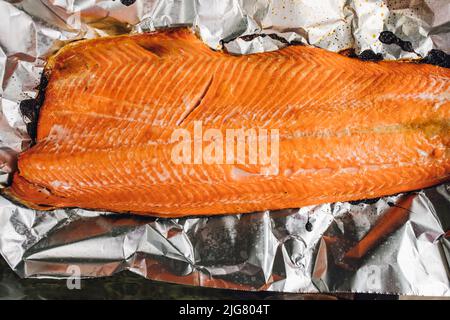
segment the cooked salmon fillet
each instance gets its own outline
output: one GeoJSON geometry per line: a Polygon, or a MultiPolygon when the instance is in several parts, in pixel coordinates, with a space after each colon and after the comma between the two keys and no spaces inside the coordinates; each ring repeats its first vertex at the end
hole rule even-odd
{"type": "Polygon", "coordinates": [[[291,46],[274,52],[237,56],[209,49],[190,30],[182,28],[137,35],[104,38],[77,42],[66,46],[49,59],[46,70],[48,84],[39,117],[36,144],[19,156],[17,172],[10,187],[4,193],[33,208],[45,209],[76,207],[168,217],[249,212],[270,209],[294,208],[308,205],[372,198],[426,187],[448,181],[450,165],[450,70],[432,65],[402,62],[365,62],[309,46],[291,46]],[[228,158],[230,150],[239,150],[239,142],[244,151],[228,158]],[[221,138],[222,146],[232,146],[220,157],[221,138]],[[233,128],[240,134],[226,136],[233,128]]]}

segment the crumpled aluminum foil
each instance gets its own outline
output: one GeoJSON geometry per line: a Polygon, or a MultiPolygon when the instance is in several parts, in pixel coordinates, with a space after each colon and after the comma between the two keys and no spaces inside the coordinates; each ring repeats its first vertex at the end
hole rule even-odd
{"type": "MultiPolygon", "coordinates": [[[[0,196],[0,252],[11,267],[22,277],[43,277],[66,278],[78,274],[82,277],[108,276],[123,270],[129,270],[150,279],[202,286],[248,290],[270,290],[286,292],[373,292],[390,294],[450,296],[450,184],[445,184],[418,192],[355,203],[338,203],[287,210],[251,213],[243,215],[178,219],[159,219],[74,209],[41,212],[24,208],[0,196]]],[[[275,1],[255,0],[176,0],[166,1],[138,0],[128,7],[119,1],[79,0],[42,0],[0,1],[0,165],[0,182],[5,185],[14,171],[17,153],[29,147],[30,141],[26,128],[31,120],[21,114],[20,101],[37,95],[36,88],[47,57],[68,41],[131,32],[141,32],[167,26],[193,25],[206,44],[215,49],[225,48],[230,52],[244,54],[278,49],[293,41],[300,41],[334,51],[352,48],[358,53],[370,49],[388,59],[421,58],[434,48],[450,53],[449,15],[450,2],[437,0],[326,0],[275,1]],[[406,52],[396,45],[385,45],[378,40],[378,35],[385,30],[392,31],[403,40],[411,42],[414,52],[406,52]],[[244,37],[258,33],[278,36],[244,37]]]]}

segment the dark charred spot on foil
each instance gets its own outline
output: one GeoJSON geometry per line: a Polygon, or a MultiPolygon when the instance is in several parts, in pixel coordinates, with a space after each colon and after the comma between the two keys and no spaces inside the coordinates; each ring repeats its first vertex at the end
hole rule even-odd
{"type": "Polygon", "coordinates": [[[399,45],[402,49],[403,51],[410,52],[415,52],[410,41],[402,41],[399,45]]]}
{"type": "Polygon", "coordinates": [[[121,3],[126,6],[130,6],[134,4],[136,0],[120,0],[121,3]]]}
{"type": "Polygon", "coordinates": [[[401,39],[392,32],[390,31],[384,31],[380,33],[379,37],[379,41],[385,44],[395,44],[399,46],[403,51],[410,52],[414,52],[414,50],[410,41],[405,41],[401,39]]]}
{"type": "Polygon", "coordinates": [[[245,35],[240,37],[240,39],[244,40],[245,41],[250,41],[258,37],[264,37],[267,35],[263,34],[251,34],[249,35],[245,35]]]}
{"type": "Polygon", "coordinates": [[[39,204],[37,205],[43,209],[48,208],[52,208],[53,206],[46,204],[39,204]]]}
{"type": "Polygon", "coordinates": [[[369,49],[367,50],[365,50],[358,55],[358,58],[364,61],[379,61],[383,60],[383,57],[381,53],[376,53],[373,51],[369,49]]]}
{"type": "Polygon", "coordinates": [[[286,44],[291,44],[290,42],[283,38],[275,34],[268,34],[268,36],[272,39],[280,42],[286,44]]]}
{"type": "Polygon", "coordinates": [[[379,201],[380,197],[378,197],[376,198],[366,199],[354,201],[349,201],[349,203],[353,205],[366,204],[370,205],[374,204],[379,201]]]}
{"type": "Polygon", "coordinates": [[[369,49],[362,52],[358,55],[355,51],[354,49],[347,49],[342,51],[339,53],[350,58],[355,58],[359,59],[363,61],[371,61],[375,62],[384,60],[383,59],[383,57],[381,53],[376,53],[373,51],[369,49]]]}
{"type": "Polygon", "coordinates": [[[379,37],[379,41],[385,44],[389,44],[398,43],[396,42],[400,39],[392,32],[388,31],[384,31],[380,33],[379,37]]]}
{"type": "Polygon", "coordinates": [[[245,41],[251,41],[254,39],[259,37],[264,38],[268,36],[269,37],[272,39],[280,42],[287,45],[302,45],[304,44],[300,41],[295,40],[291,41],[286,40],[285,38],[281,37],[276,34],[249,34],[251,35],[246,35],[239,37],[241,39],[245,41]]]}
{"type": "Polygon", "coordinates": [[[307,224],[306,222],[305,227],[305,229],[309,232],[311,232],[313,229],[313,225],[310,221],[308,216],[307,224]]]}
{"type": "Polygon", "coordinates": [[[48,83],[48,79],[44,72],[41,78],[40,83],[37,88],[39,91],[37,97],[33,99],[28,99],[21,101],[20,106],[20,111],[27,128],[27,132],[32,140],[32,145],[35,143],[37,131],[37,126],[39,114],[39,108],[43,105],[45,97],[45,91],[47,87],[48,83]]]}
{"type": "Polygon", "coordinates": [[[422,63],[430,64],[442,67],[449,68],[450,68],[450,54],[446,54],[446,53],[440,50],[434,49],[432,49],[425,58],[420,61],[422,63]]]}
{"type": "Polygon", "coordinates": [[[37,127],[38,107],[39,109],[38,102],[34,99],[29,99],[21,101],[20,106],[20,110],[23,117],[27,127],[27,131],[33,141],[35,140],[36,136],[37,127]]]}

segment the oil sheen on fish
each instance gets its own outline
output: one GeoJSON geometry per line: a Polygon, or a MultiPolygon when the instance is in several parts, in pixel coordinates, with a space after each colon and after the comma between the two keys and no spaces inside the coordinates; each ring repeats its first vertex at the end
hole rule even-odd
{"type": "Polygon", "coordinates": [[[402,62],[364,62],[320,49],[306,46],[291,46],[277,51],[241,56],[210,50],[189,29],[174,29],[148,34],[105,38],[77,42],[66,46],[49,59],[46,71],[48,83],[39,117],[36,144],[19,156],[17,172],[10,187],[4,191],[7,195],[33,208],[46,209],[65,207],[76,207],[168,217],[249,212],[270,209],[293,208],[322,203],[372,198],[426,187],[448,181],[450,169],[450,70],[432,65],[402,62]]]}

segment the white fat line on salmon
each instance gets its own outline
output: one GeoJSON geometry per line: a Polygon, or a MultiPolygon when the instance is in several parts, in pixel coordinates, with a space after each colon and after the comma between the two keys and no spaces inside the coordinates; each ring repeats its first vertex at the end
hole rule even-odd
{"type": "Polygon", "coordinates": [[[173,131],[171,137],[171,141],[174,145],[172,149],[171,160],[176,164],[227,164],[250,165],[257,165],[261,166],[259,174],[274,175],[278,174],[279,162],[279,140],[280,138],[279,129],[273,129],[253,128],[225,129],[225,138],[222,130],[213,128],[203,129],[202,121],[194,121],[193,130],[182,128],[178,128],[173,131]]]}

